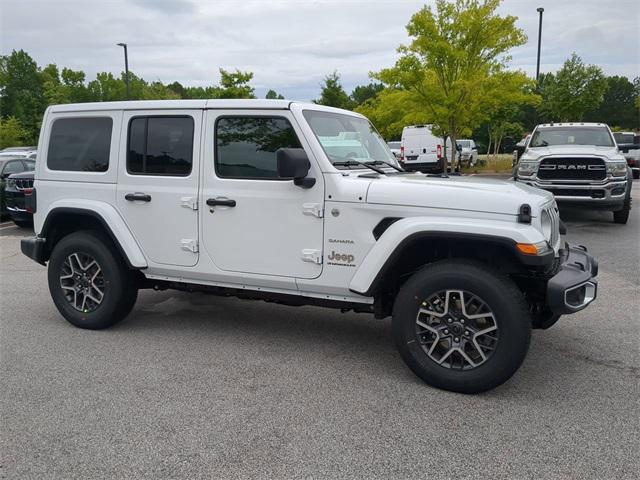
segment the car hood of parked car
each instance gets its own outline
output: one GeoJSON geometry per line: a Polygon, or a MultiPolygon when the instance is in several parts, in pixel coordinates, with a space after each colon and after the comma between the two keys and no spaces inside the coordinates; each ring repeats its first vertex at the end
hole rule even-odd
{"type": "Polygon", "coordinates": [[[516,182],[491,178],[457,176],[439,177],[420,174],[411,174],[407,175],[389,175],[372,181],[367,193],[367,202],[374,204],[400,205],[454,210],[479,211],[498,214],[517,215],[521,205],[525,203],[531,205],[534,215],[539,207],[552,201],[554,196],[549,192],[516,182]]]}
{"type": "Polygon", "coordinates": [[[522,159],[533,160],[544,156],[555,155],[595,155],[607,157],[607,158],[620,157],[620,154],[616,147],[581,145],[559,145],[553,146],[528,148],[523,154],[522,159]]]}
{"type": "Polygon", "coordinates": [[[9,176],[10,179],[34,179],[34,172],[32,171],[28,171],[26,172],[16,173],[9,176]]]}

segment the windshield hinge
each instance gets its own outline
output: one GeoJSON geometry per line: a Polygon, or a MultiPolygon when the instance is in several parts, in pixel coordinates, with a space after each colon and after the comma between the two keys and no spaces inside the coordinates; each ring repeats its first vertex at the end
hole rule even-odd
{"type": "Polygon", "coordinates": [[[196,198],[191,196],[187,196],[185,197],[181,197],[180,202],[181,206],[187,208],[193,209],[194,210],[198,210],[198,203],[196,198]]]}
{"type": "Polygon", "coordinates": [[[324,212],[322,208],[322,204],[318,203],[307,203],[303,204],[303,214],[315,216],[319,218],[323,218],[324,212]]]}
{"type": "Polygon", "coordinates": [[[181,248],[186,251],[190,251],[196,254],[199,250],[198,244],[198,240],[194,239],[182,239],[181,242],[181,248]]]}

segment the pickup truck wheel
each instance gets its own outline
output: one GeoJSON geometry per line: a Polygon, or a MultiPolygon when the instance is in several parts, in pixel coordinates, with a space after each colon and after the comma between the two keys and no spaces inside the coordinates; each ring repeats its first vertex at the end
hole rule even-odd
{"type": "Polygon", "coordinates": [[[477,262],[458,260],[444,260],[424,267],[412,276],[401,289],[395,301],[392,324],[396,344],[402,357],[412,371],[427,383],[435,387],[462,393],[477,393],[494,388],[508,380],[520,366],[527,353],[531,331],[531,319],[523,295],[509,278],[477,262]]]}
{"type": "Polygon", "coordinates": [[[613,212],[614,223],[621,224],[626,224],[628,221],[629,215],[631,208],[631,197],[630,190],[624,202],[623,208],[621,210],[613,212]]]}
{"type": "Polygon", "coordinates": [[[135,279],[111,244],[99,234],[91,232],[78,232],[66,236],[57,243],[51,255],[48,267],[48,282],[50,292],[56,306],[65,319],[77,327],[89,329],[101,329],[109,327],[126,317],[134,306],[138,291],[135,279]]]}

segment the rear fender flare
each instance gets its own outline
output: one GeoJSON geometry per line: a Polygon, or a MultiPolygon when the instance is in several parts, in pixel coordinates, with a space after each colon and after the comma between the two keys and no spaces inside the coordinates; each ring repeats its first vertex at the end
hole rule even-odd
{"type": "Polygon", "coordinates": [[[122,218],[113,206],[105,202],[92,200],[67,199],[53,202],[46,213],[45,217],[39,236],[46,238],[56,219],[62,216],[78,214],[91,216],[96,219],[102,226],[120,252],[130,268],[143,269],[148,267],[147,261],[140,247],[122,218]]]}

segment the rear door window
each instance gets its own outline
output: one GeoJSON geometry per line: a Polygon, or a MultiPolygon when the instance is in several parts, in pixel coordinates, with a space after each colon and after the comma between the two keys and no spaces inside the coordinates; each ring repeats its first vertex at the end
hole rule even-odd
{"type": "Polygon", "coordinates": [[[108,171],[113,120],[109,117],[80,117],[76,118],[59,118],[54,121],[51,130],[47,158],[47,165],[50,170],[86,172],[104,172],[108,171]]]}
{"type": "Polygon", "coordinates": [[[129,122],[127,164],[127,169],[130,174],[141,175],[187,176],[191,173],[193,158],[194,122],[191,116],[146,116],[134,118],[129,122]]]}

